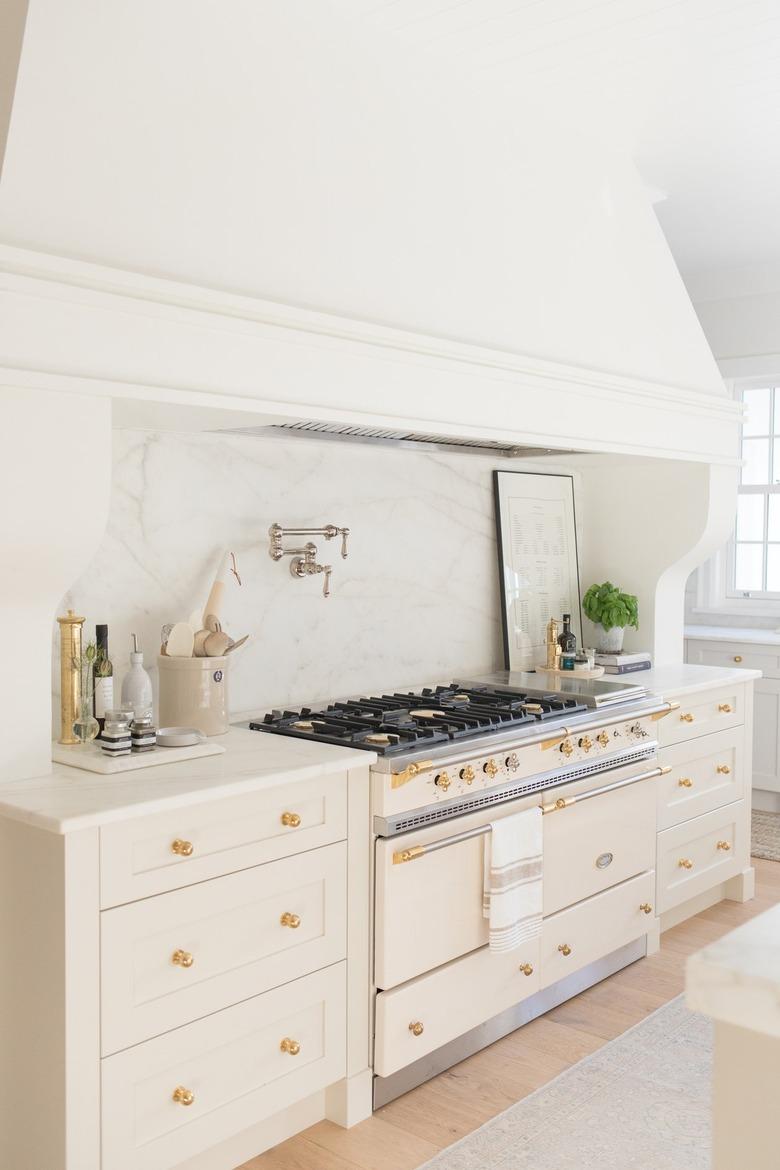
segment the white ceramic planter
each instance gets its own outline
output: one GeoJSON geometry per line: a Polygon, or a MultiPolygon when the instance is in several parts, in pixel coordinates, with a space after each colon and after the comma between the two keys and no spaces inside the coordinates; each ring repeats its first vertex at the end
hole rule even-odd
{"type": "Polygon", "coordinates": [[[595,623],[596,647],[598,651],[606,653],[617,653],[621,651],[623,647],[624,633],[624,627],[615,626],[607,630],[599,623],[595,623]]]}

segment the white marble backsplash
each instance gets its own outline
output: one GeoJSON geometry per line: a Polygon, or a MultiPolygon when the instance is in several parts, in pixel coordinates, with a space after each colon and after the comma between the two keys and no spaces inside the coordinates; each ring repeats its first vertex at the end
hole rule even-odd
{"type": "Polygon", "coordinates": [[[205,603],[220,551],[230,547],[237,555],[244,587],[228,584],[224,625],[235,638],[249,633],[251,641],[231,661],[230,705],[232,712],[248,712],[448,678],[455,673],[485,672],[502,664],[500,604],[496,552],[492,470],[507,464],[498,457],[420,451],[283,437],[261,438],[228,434],[184,434],[119,431],[115,433],[111,516],[99,553],[61,603],[87,616],[87,633],[93,638],[95,622],[108,622],[116,678],[127,670],[131,631],[140,635],[147,665],[155,667],[162,624],[182,620],[205,603]],[[322,598],[322,577],[299,581],[291,576],[287,558],[276,564],[268,557],[268,526],[273,522],[311,527],[330,523],[351,528],[349,559],[341,561],[339,541],[318,541],[319,560],[333,564],[332,597],[322,598]]]}

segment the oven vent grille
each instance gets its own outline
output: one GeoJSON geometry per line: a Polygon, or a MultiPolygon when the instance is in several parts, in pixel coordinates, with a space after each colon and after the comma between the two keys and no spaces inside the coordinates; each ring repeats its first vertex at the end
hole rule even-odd
{"type": "Polygon", "coordinates": [[[657,745],[654,741],[638,748],[611,755],[608,759],[575,765],[563,772],[559,769],[479,794],[456,801],[429,806],[399,817],[375,819],[375,829],[380,836],[388,837],[478,811],[483,808],[497,805],[524,795],[613,770],[618,767],[654,757],[657,745]]]}
{"type": "Polygon", "coordinates": [[[334,440],[405,447],[411,449],[437,447],[453,452],[484,454],[497,454],[507,458],[513,458],[573,454],[571,450],[512,445],[505,440],[460,437],[382,427],[354,426],[311,420],[302,420],[294,422],[271,424],[257,427],[231,428],[226,432],[261,437],[286,436],[297,436],[311,439],[334,440]]]}

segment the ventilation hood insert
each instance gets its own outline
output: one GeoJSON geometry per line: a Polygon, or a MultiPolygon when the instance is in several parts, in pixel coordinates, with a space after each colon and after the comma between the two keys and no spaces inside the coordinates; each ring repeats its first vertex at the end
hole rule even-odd
{"type": "Polygon", "coordinates": [[[301,420],[295,422],[274,424],[251,428],[232,428],[225,433],[248,435],[259,437],[298,437],[307,439],[369,443],[413,449],[441,449],[449,452],[498,455],[505,458],[525,458],[539,456],[574,454],[575,450],[513,445],[499,440],[463,437],[368,426],[354,426],[310,420],[301,420]]]}

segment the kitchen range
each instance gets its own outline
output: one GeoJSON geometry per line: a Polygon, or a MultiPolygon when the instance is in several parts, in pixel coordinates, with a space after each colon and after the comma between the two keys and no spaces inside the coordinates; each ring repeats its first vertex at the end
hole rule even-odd
{"type": "Polygon", "coordinates": [[[539,686],[539,675],[503,672],[484,678],[270,714],[247,725],[255,731],[371,750],[377,757],[370,770],[373,871],[374,1107],[379,1106],[657,946],[655,906],[656,793],[653,781],[671,771],[657,763],[657,722],[680,705],[646,693],[642,686],[575,679],[539,686]],[[544,819],[544,922],[540,937],[505,955],[491,954],[483,905],[483,843],[496,822],[540,803],[544,819]],[[581,922],[559,921],[574,905],[581,922]]]}

